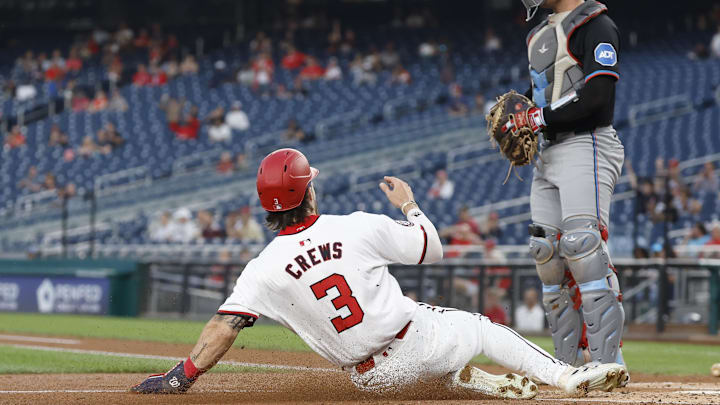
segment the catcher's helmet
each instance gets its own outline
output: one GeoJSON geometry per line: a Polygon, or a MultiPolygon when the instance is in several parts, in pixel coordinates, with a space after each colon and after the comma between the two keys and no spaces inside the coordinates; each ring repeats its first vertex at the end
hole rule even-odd
{"type": "Polygon", "coordinates": [[[533,18],[537,11],[539,7],[543,4],[545,0],[521,0],[527,10],[527,16],[526,21],[530,21],[533,18]]]}
{"type": "Polygon", "coordinates": [[[265,157],[260,165],[257,176],[257,191],[262,207],[266,210],[272,212],[286,211],[298,207],[303,201],[308,185],[317,175],[319,171],[309,165],[307,158],[297,150],[288,148],[274,151],[265,157]]]}

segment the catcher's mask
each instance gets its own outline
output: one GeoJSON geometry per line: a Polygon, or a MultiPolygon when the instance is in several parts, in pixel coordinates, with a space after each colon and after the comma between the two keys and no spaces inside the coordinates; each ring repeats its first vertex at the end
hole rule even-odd
{"type": "Polygon", "coordinates": [[[530,21],[533,18],[537,11],[539,7],[543,4],[545,0],[521,0],[527,10],[527,16],[526,21],[530,21]]]}

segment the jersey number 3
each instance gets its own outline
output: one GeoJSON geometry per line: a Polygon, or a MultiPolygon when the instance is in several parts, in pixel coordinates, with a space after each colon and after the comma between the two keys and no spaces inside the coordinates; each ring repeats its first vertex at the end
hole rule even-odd
{"type": "Polygon", "coordinates": [[[357,300],[352,294],[352,291],[347,283],[346,279],[341,274],[332,274],[326,278],[312,285],[311,288],[316,298],[319,300],[327,296],[327,292],[334,287],[339,291],[340,295],[331,301],[337,311],[346,306],[350,312],[350,315],[344,318],[340,316],[334,317],[331,321],[335,329],[340,333],[362,322],[364,317],[364,313],[357,300]]]}

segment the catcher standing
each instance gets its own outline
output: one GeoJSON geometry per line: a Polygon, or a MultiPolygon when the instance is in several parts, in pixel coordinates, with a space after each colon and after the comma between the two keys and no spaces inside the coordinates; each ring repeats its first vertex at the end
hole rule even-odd
{"type": "Polygon", "coordinates": [[[489,132],[513,165],[529,164],[537,152],[530,199],[532,223],[529,227],[530,249],[543,285],[543,301],[555,348],[556,357],[568,363],[577,365],[586,362],[582,347],[587,346],[591,360],[603,363],[624,363],[620,347],[623,330],[624,314],[618,280],[608,254],[607,245],[610,201],[624,161],[624,148],[612,126],[615,97],[615,84],[618,79],[618,29],[606,13],[606,6],[594,0],[522,0],[527,9],[528,22],[540,6],[554,11],[530,32],[527,39],[531,87],[526,94],[531,100],[514,92],[503,95],[488,116],[489,132]]]}

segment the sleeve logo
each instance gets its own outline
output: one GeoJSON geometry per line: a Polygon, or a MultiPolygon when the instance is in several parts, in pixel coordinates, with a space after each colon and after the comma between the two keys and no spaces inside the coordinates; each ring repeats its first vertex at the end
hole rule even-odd
{"type": "Polygon", "coordinates": [[[403,226],[410,227],[414,226],[414,224],[408,221],[400,220],[396,220],[395,222],[403,226]]]}
{"type": "Polygon", "coordinates": [[[617,52],[611,44],[607,43],[599,43],[595,49],[594,54],[596,62],[603,66],[615,66],[617,63],[617,52]]]}

